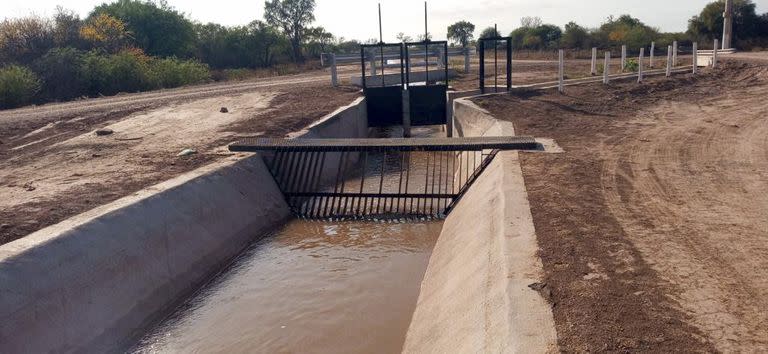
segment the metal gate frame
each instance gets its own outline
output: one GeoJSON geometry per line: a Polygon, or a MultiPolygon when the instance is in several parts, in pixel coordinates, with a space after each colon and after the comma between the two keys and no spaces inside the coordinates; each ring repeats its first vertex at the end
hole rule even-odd
{"type": "Polygon", "coordinates": [[[381,42],[376,44],[361,44],[360,49],[361,71],[362,84],[364,93],[367,100],[368,125],[371,127],[383,127],[397,125],[402,125],[403,111],[403,107],[402,96],[406,81],[404,61],[405,60],[403,44],[399,43],[395,44],[381,42]],[[381,86],[369,87],[366,77],[366,50],[369,48],[379,48],[381,59],[381,86]],[[393,47],[399,48],[400,56],[400,83],[397,85],[387,85],[385,77],[386,61],[384,54],[384,48],[393,47]]]}
{"type": "Polygon", "coordinates": [[[478,40],[480,65],[479,72],[479,87],[482,94],[486,94],[485,79],[485,47],[486,42],[493,41],[494,43],[494,91],[499,93],[498,78],[498,42],[502,41],[506,42],[506,91],[510,91],[512,86],[511,78],[512,66],[512,37],[492,37],[490,38],[482,38],[478,40]]]}
{"type": "Polygon", "coordinates": [[[419,42],[410,42],[404,43],[406,66],[406,86],[409,96],[409,104],[410,126],[422,126],[447,124],[447,109],[446,105],[447,95],[447,89],[449,84],[448,69],[448,41],[436,41],[427,40],[419,42]],[[419,46],[424,46],[425,72],[425,86],[411,86],[410,75],[410,54],[409,47],[416,47],[419,46]],[[429,66],[430,46],[442,46],[443,54],[443,63],[444,71],[443,84],[437,84],[431,85],[429,78],[429,66]]]}

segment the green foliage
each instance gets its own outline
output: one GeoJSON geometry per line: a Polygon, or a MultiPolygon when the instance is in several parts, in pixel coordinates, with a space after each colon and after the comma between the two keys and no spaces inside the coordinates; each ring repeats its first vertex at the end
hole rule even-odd
{"type": "Polygon", "coordinates": [[[79,48],[81,49],[86,48],[87,44],[85,41],[80,38],[80,31],[82,24],[82,22],[78,15],[71,11],[58,6],[53,17],[53,34],[56,47],[64,48],[65,47],[79,48]]]}
{"type": "Polygon", "coordinates": [[[563,34],[561,29],[557,26],[549,24],[543,24],[540,18],[536,17],[525,17],[521,19],[521,27],[510,33],[514,47],[521,49],[557,49],[560,45],[560,40],[563,34]]]}
{"type": "Polygon", "coordinates": [[[637,72],[639,69],[639,64],[637,59],[633,58],[628,58],[625,64],[624,72],[637,72]]]}
{"type": "Polygon", "coordinates": [[[450,25],[447,29],[447,38],[459,44],[465,49],[471,41],[472,41],[474,37],[475,25],[467,21],[460,21],[450,25]]]}
{"type": "Polygon", "coordinates": [[[501,37],[501,34],[497,31],[495,27],[486,27],[481,33],[479,37],[481,39],[499,37],[501,37]]]}
{"type": "MultiPolygon", "coordinates": [[[[768,31],[762,31],[763,19],[757,15],[755,3],[751,0],[733,0],[733,35],[735,43],[746,40],[768,35],[768,31]]],[[[706,40],[710,41],[723,35],[723,13],[725,10],[725,0],[719,0],[710,3],[703,9],[699,15],[693,17],[689,20],[688,31],[689,35],[700,40],[706,40]]]]}
{"type": "Polygon", "coordinates": [[[286,39],[272,27],[260,21],[255,21],[247,26],[231,27],[226,27],[215,24],[198,25],[196,29],[198,40],[196,55],[201,61],[207,63],[215,69],[232,68],[254,68],[265,67],[273,65],[279,52],[283,52],[289,46],[286,39]]]}
{"type": "Polygon", "coordinates": [[[288,37],[291,44],[293,57],[294,61],[303,61],[303,56],[301,46],[304,41],[308,26],[315,20],[314,12],[315,6],[315,0],[269,0],[265,2],[265,19],[269,25],[282,29],[284,35],[288,37]]]}
{"type": "Polygon", "coordinates": [[[120,20],[127,25],[127,29],[132,35],[138,47],[148,54],[166,57],[170,56],[187,57],[192,53],[195,45],[195,33],[193,23],[182,14],[172,7],[168,6],[164,1],[156,2],[145,0],[119,0],[113,3],[96,6],[89,18],[94,18],[101,14],[107,14],[120,20]]]}
{"type": "Polygon", "coordinates": [[[42,57],[35,61],[32,67],[42,80],[43,84],[41,95],[44,99],[51,100],[69,100],[86,94],[88,84],[84,72],[82,72],[84,61],[83,52],[73,48],[55,48],[42,57]]]}
{"type": "Polygon", "coordinates": [[[622,45],[626,45],[630,48],[639,48],[659,39],[659,31],[645,24],[641,21],[628,15],[623,15],[617,18],[609,17],[607,21],[593,34],[599,44],[606,47],[617,47],[622,45]]]}
{"type": "Polygon", "coordinates": [[[327,31],[322,27],[308,28],[306,34],[306,42],[305,47],[308,55],[312,57],[319,57],[323,53],[328,51],[330,47],[334,42],[335,38],[333,34],[327,31]]]}
{"type": "Polygon", "coordinates": [[[181,60],[174,58],[166,58],[162,59],[155,59],[150,62],[149,73],[149,77],[151,78],[152,86],[162,88],[171,88],[206,82],[211,79],[211,74],[207,65],[193,60],[181,60]]]}
{"type": "Polygon", "coordinates": [[[47,52],[55,46],[54,28],[50,20],[36,16],[31,16],[27,17],[14,19],[7,19],[0,22],[0,64],[23,63],[29,63],[47,52]]]}
{"type": "Polygon", "coordinates": [[[565,25],[565,30],[562,36],[561,41],[561,46],[567,48],[575,48],[586,49],[590,48],[592,44],[592,40],[589,31],[585,28],[579,25],[574,22],[570,22],[565,25]]]}
{"type": "Polygon", "coordinates": [[[28,104],[33,100],[40,89],[40,80],[30,69],[20,66],[14,65],[0,68],[0,109],[13,108],[28,104]]]}
{"type": "Polygon", "coordinates": [[[148,60],[147,59],[129,51],[123,51],[116,54],[106,55],[97,51],[93,51],[86,54],[84,58],[83,72],[87,79],[89,85],[87,91],[89,95],[113,95],[122,92],[137,92],[149,89],[151,82],[148,74],[149,70],[148,60]]]}

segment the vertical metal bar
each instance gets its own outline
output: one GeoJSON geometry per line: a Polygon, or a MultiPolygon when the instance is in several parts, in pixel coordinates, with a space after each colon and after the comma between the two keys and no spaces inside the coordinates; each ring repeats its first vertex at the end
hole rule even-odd
{"type": "MultiPolygon", "coordinates": [[[[346,170],[349,166],[348,159],[349,161],[349,154],[347,154],[345,158],[344,163],[345,165],[344,172],[342,172],[342,176],[341,193],[345,193],[345,187],[346,179],[345,172],[346,170]]],[[[346,213],[346,211],[349,205],[349,202],[351,198],[347,197],[340,197],[339,200],[339,212],[343,211],[342,210],[346,213]],[[344,206],[343,208],[341,207],[342,203],[343,200],[344,206]]]]}
{"type": "MultiPolygon", "coordinates": [[[[368,152],[366,150],[364,153],[363,151],[364,157],[364,161],[363,159],[361,178],[360,185],[360,189],[359,193],[362,194],[364,191],[365,176],[367,167],[368,152]]],[[[358,203],[357,202],[356,216],[361,214],[360,213],[360,209],[361,203],[363,199],[360,195],[357,199],[358,203]]],[[[364,214],[365,210],[363,210],[364,214]]]]}
{"type": "MultiPolygon", "coordinates": [[[[498,42],[495,38],[494,41],[494,80],[495,92],[498,92],[498,42]]],[[[494,28],[495,33],[494,37],[498,37],[498,33],[497,26],[496,24],[494,28]]]]}
{"type": "MultiPolygon", "coordinates": [[[[345,160],[346,152],[343,151],[339,153],[339,164],[335,180],[334,189],[334,194],[339,193],[340,179],[344,172],[344,164],[345,160]]],[[[328,209],[330,203],[331,208],[330,212],[333,213],[335,208],[336,200],[336,194],[330,198],[331,199],[326,201],[325,209],[324,210],[324,214],[326,217],[329,216],[328,209]]],[[[341,192],[343,193],[343,189],[341,192]]]]}
{"type": "Polygon", "coordinates": [[[507,68],[507,79],[506,81],[507,91],[511,91],[512,81],[512,44],[511,39],[507,39],[506,41],[507,45],[507,60],[506,64],[507,68]]]}
{"type": "Polygon", "coordinates": [[[361,74],[362,82],[362,86],[364,90],[367,87],[366,84],[366,68],[365,61],[366,63],[365,56],[365,47],[361,45],[360,50],[361,61],[362,75],[361,74]]]}
{"type": "MultiPolygon", "coordinates": [[[[425,167],[425,179],[424,190],[424,194],[428,194],[429,176],[429,171],[431,156],[431,152],[426,152],[427,157],[427,161],[425,167]]],[[[426,198],[420,198],[423,199],[423,205],[425,212],[426,210],[426,198]]],[[[418,207],[418,202],[417,204],[417,209],[418,207]]]]}
{"type": "MultiPolygon", "coordinates": [[[[318,160],[319,152],[311,152],[307,164],[306,175],[305,173],[304,179],[298,186],[299,193],[304,193],[309,191],[308,187],[312,185],[313,181],[311,180],[314,172],[318,164],[318,160]]],[[[307,215],[307,206],[308,198],[304,197],[298,199],[300,204],[298,206],[302,215],[305,216],[307,215]]]]}
{"type": "Polygon", "coordinates": [[[274,177],[276,171],[275,167],[278,160],[279,155],[283,153],[279,150],[278,150],[273,153],[272,158],[271,158],[269,163],[267,163],[268,168],[274,177]]]}
{"type": "MultiPolygon", "coordinates": [[[[406,195],[408,194],[408,190],[410,175],[410,171],[412,166],[411,161],[411,153],[412,152],[408,151],[406,152],[407,156],[407,163],[406,178],[404,190],[404,194],[406,195]]],[[[411,199],[410,202],[410,207],[408,213],[407,211],[408,214],[412,213],[413,207],[413,199],[411,199]]],[[[407,198],[405,201],[404,199],[404,204],[408,202],[407,198]]],[[[404,208],[405,210],[405,205],[404,208]]]]}
{"type": "Polygon", "coordinates": [[[400,51],[400,59],[401,83],[401,87],[405,86],[406,85],[405,80],[405,74],[404,59],[403,61],[404,55],[404,45],[402,42],[399,47],[400,51]]]}
{"type": "Polygon", "coordinates": [[[379,26],[380,34],[380,40],[379,44],[381,59],[381,71],[381,77],[382,87],[385,87],[385,81],[384,77],[385,71],[385,67],[383,37],[383,32],[381,14],[381,5],[379,2],[378,7],[379,26]]]}
{"type": "Polygon", "coordinates": [[[380,205],[382,197],[381,196],[383,193],[383,186],[385,170],[387,155],[386,149],[383,153],[383,154],[380,173],[380,179],[379,190],[378,192],[379,196],[376,208],[376,214],[379,214],[380,210],[380,205]]]}
{"type": "MultiPolygon", "coordinates": [[[[442,178],[443,160],[444,153],[441,151],[436,153],[439,159],[438,166],[438,179],[437,190],[438,188],[437,194],[441,194],[443,182],[442,178]]],[[[438,197],[438,201],[437,206],[439,210],[440,207],[440,200],[438,197]]]]}
{"type": "Polygon", "coordinates": [[[425,45],[425,60],[426,66],[425,64],[426,70],[426,84],[428,87],[429,83],[429,59],[428,61],[429,53],[429,45],[428,43],[430,42],[429,37],[428,26],[427,7],[427,3],[425,0],[424,5],[425,27],[425,35],[424,39],[425,45]]]}
{"type": "Polygon", "coordinates": [[[479,51],[480,49],[479,58],[480,65],[479,70],[479,84],[481,93],[485,94],[485,41],[481,39],[479,42],[479,51]]]}
{"type": "Polygon", "coordinates": [[[403,46],[405,50],[405,60],[406,64],[405,67],[406,87],[407,89],[410,85],[410,58],[409,47],[407,43],[406,42],[403,46]]]}
{"type": "MultiPolygon", "coordinates": [[[[322,152],[319,157],[320,159],[319,161],[320,165],[318,169],[317,167],[313,178],[315,183],[312,188],[311,192],[318,192],[322,178],[323,169],[326,157],[326,152],[322,152]]],[[[318,204],[318,198],[311,199],[310,210],[310,217],[317,217],[319,213],[318,209],[322,207],[322,199],[320,199],[320,204],[318,204]]]]}
{"type": "Polygon", "coordinates": [[[303,161],[304,155],[307,153],[303,152],[298,152],[295,159],[294,164],[290,172],[289,179],[285,182],[287,182],[285,193],[290,193],[294,192],[293,187],[297,178],[299,169],[303,161]]]}
{"type": "Polygon", "coordinates": [[[288,153],[288,157],[285,163],[285,167],[281,174],[279,184],[284,193],[287,192],[288,184],[289,179],[291,178],[293,167],[298,157],[298,153],[294,152],[292,153],[288,153]]]}
{"type": "MultiPolygon", "coordinates": [[[[435,188],[436,170],[438,166],[438,160],[437,162],[438,157],[437,152],[432,152],[433,156],[435,156],[433,159],[432,179],[431,184],[431,193],[434,194],[435,192],[435,188]]],[[[434,215],[434,204],[435,198],[429,198],[430,200],[430,215],[434,215]]]]}
{"type": "MultiPolygon", "coordinates": [[[[400,151],[400,162],[399,167],[400,171],[398,187],[398,194],[402,194],[403,179],[405,155],[405,152],[400,151]]],[[[401,199],[399,197],[397,200],[397,205],[396,209],[399,214],[400,211],[400,203],[401,199]]]]}
{"type": "Polygon", "coordinates": [[[444,45],[444,59],[443,57],[444,65],[444,72],[445,86],[449,86],[448,68],[449,62],[448,57],[449,59],[448,46],[447,42],[445,42],[444,45]]]}

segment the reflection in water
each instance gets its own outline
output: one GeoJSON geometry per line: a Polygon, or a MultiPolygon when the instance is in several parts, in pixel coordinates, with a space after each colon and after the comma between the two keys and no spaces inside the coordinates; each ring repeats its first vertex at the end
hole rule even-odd
{"type": "Polygon", "coordinates": [[[397,223],[323,223],[294,220],[277,232],[257,242],[235,262],[233,266],[207,286],[141,342],[138,352],[159,352],[360,353],[393,353],[400,352],[430,254],[442,224],[435,222],[401,224],[397,223]]]}

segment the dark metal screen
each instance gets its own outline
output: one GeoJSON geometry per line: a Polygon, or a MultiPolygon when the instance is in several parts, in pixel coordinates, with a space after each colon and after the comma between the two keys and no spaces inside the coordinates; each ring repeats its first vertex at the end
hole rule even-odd
{"type": "Polygon", "coordinates": [[[261,151],[269,169],[295,215],[305,218],[389,218],[412,217],[443,217],[447,215],[497,154],[501,150],[529,150],[539,148],[532,138],[518,137],[500,137],[494,138],[422,139],[353,139],[311,140],[259,139],[245,141],[229,146],[232,151],[261,151]]]}

